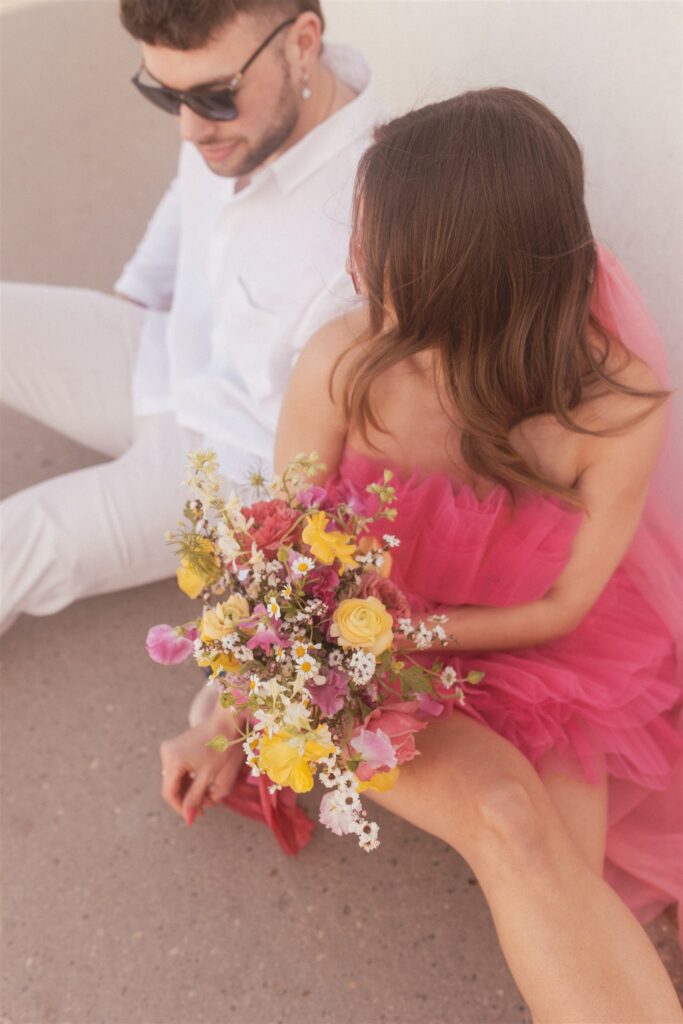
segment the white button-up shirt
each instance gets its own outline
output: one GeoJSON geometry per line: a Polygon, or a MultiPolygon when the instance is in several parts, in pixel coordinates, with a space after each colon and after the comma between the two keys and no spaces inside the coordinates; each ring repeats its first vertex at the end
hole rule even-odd
{"type": "Polygon", "coordinates": [[[322,60],[359,95],[253,177],[249,185],[235,194],[234,181],[213,174],[192,144],[182,144],[178,174],[160,203],[135,254],[116,283],[116,290],[149,306],[134,377],[135,412],[140,415],[172,410],[181,424],[204,435],[205,442],[218,450],[224,475],[239,483],[255,464],[270,465],[279,406],[294,360],[307,339],[326,321],[348,309],[355,298],[344,268],[348,248],[352,191],[357,163],[383,113],[366,62],[349,48],[326,44],[322,60]]]}

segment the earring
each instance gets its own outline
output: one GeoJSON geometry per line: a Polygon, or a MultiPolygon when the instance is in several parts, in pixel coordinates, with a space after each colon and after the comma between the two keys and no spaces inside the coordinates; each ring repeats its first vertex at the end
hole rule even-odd
{"type": "Polygon", "coordinates": [[[302,74],[302,79],[303,83],[301,91],[301,97],[303,100],[307,100],[312,96],[312,92],[309,86],[309,77],[308,73],[305,69],[302,74]]]}

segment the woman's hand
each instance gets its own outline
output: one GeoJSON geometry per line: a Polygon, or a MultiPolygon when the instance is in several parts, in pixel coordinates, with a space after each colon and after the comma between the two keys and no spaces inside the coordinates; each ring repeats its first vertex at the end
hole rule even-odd
{"type": "Polygon", "coordinates": [[[219,705],[208,718],[177,736],[162,743],[160,747],[162,766],[162,798],[191,826],[199,810],[218,803],[230,793],[244,760],[243,750],[240,743],[232,744],[224,753],[207,747],[207,743],[217,734],[221,734],[232,740],[239,736],[239,729],[233,713],[222,709],[219,705]]]}

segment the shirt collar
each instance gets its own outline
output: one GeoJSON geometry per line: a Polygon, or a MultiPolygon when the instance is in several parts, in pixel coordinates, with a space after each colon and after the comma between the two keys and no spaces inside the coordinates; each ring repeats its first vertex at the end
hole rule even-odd
{"type": "Polygon", "coordinates": [[[377,93],[374,77],[369,66],[361,54],[349,47],[326,43],[321,59],[332,72],[359,93],[355,98],[309,132],[292,147],[252,178],[252,188],[257,186],[259,180],[273,174],[282,193],[288,194],[309,176],[352,143],[368,136],[385,114],[377,93]]]}

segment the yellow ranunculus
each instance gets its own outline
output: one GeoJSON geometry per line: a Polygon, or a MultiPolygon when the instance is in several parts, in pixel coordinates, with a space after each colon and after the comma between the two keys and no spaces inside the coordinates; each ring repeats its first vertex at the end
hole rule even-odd
{"type": "Polygon", "coordinates": [[[391,647],[393,640],[393,619],[380,600],[374,597],[364,599],[356,598],[343,600],[334,612],[330,635],[338,638],[338,644],[343,647],[353,647],[362,649],[378,656],[391,647]]]}
{"type": "Polygon", "coordinates": [[[365,781],[358,780],[358,792],[362,792],[368,789],[371,789],[380,792],[386,792],[392,789],[398,779],[400,771],[398,766],[388,771],[375,773],[369,780],[365,781]]]}
{"type": "MultiPolygon", "coordinates": [[[[212,583],[218,576],[219,572],[218,565],[216,565],[216,571],[210,578],[194,570],[186,558],[181,558],[181,565],[177,570],[176,575],[179,588],[188,596],[193,599],[199,596],[203,589],[212,583]]],[[[214,550],[211,542],[206,538],[202,538],[200,546],[206,553],[210,553],[214,550]]]]}
{"type": "Polygon", "coordinates": [[[219,640],[233,632],[239,621],[248,617],[250,612],[249,604],[244,596],[239,594],[232,594],[227,601],[218,604],[204,613],[201,626],[201,635],[204,642],[208,640],[219,640]]]}
{"type": "Polygon", "coordinates": [[[311,739],[304,739],[304,735],[287,730],[282,730],[271,737],[262,736],[258,766],[276,784],[289,787],[296,793],[306,792],[313,788],[313,773],[309,765],[325,758],[333,751],[333,746],[311,739]]]}
{"type": "Polygon", "coordinates": [[[310,548],[312,555],[325,565],[332,565],[336,559],[341,563],[342,567],[356,568],[357,564],[353,558],[353,554],[356,550],[356,544],[353,538],[339,531],[325,531],[329,521],[325,512],[317,512],[307,516],[306,525],[302,533],[302,539],[310,548]]]}

